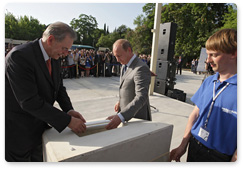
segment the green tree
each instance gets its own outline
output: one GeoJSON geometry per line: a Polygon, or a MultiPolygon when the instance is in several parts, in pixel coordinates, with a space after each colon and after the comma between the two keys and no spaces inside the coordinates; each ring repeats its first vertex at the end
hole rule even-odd
{"type": "Polygon", "coordinates": [[[125,38],[125,35],[127,30],[127,26],[126,25],[123,25],[119,26],[116,30],[116,31],[120,36],[120,38],[125,38]]]}
{"type": "Polygon", "coordinates": [[[95,29],[92,35],[92,36],[94,40],[93,43],[94,41],[94,45],[91,46],[98,47],[97,44],[99,39],[102,35],[103,34],[104,36],[105,32],[103,29],[97,29],[99,28],[95,29]]]}
{"type": "Polygon", "coordinates": [[[161,21],[162,23],[169,22],[173,22],[178,25],[177,30],[176,36],[175,53],[177,55],[182,55],[185,57],[184,59],[189,61],[193,58],[199,57],[201,47],[204,47],[206,41],[213,31],[223,26],[223,20],[224,14],[228,12],[228,5],[223,3],[172,3],[163,5],[162,10],[162,14],[161,21]]]}
{"type": "Polygon", "coordinates": [[[139,15],[134,19],[134,20],[133,24],[136,25],[137,25],[137,27],[144,25],[145,21],[145,16],[144,18],[143,14],[139,15]]]}
{"type": "Polygon", "coordinates": [[[135,18],[134,23],[134,24],[138,26],[134,29],[136,30],[127,29],[126,34],[126,39],[128,39],[131,43],[133,47],[134,52],[138,54],[142,53],[149,54],[151,53],[152,40],[152,36],[151,29],[153,29],[154,19],[155,8],[155,4],[153,3],[148,3],[143,7],[143,11],[145,14],[145,16],[141,15],[135,18]]]}
{"type": "Polygon", "coordinates": [[[20,20],[19,18],[18,23],[19,31],[17,39],[28,40],[33,40],[37,38],[41,38],[42,36],[43,31],[44,31],[46,26],[45,25],[41,25],[38,20],[30,16],[29,18],[26,16],[22,16],[24,17],[20,17],[20,20]]]}
{"type": "Polygon", "coordinates": [[[225,13],[223,21],[224,24],[222,28],[220,29],[230,28],[238,30],[237,29],[237,9],[236,4],[231,4],[233,5],[229,5],[229,8],[228,13],[225,13]]]}
{"type": "Polygon", "coordinates": [[[96,18],[90,15],[89,16],[85,14],[80,14],[78,19],[73,18],[71,22],[70,23],[71,27],[77,32],[78,38],[76,42],[74,43],[79,43],[87,45],[94,45],[94,40],[95,37],[91,35],[94,35],[94,32],[97,28],[97,23],[96,18]]]}
{"type": "Polygon", "coordinates": [[[8,12],[9,13],[5,13],[5,38],[8,38],[15,39],[19,29],[18,28],[18,22],[14,15],[13,14],[8,12]]]}
{"type": "Polygon", "coordinates": [[[107,32],[106,29],[106,23],[104,23],[104,32],[106,33],[107,32]]]}
{"type": "Polygon", "coordinates": [[[107,47],[112,50],[113,43],[118,39],[120,39],[120,37],[119,33],[118,33],[114,31],[115,32],[106,35],[102,34],[98,41],[99,42],[95,45],[98,47],[107,47]]]}
{"type": "Polygon", "coordinates": [[[31,17],[24,16],[20,16],[19,20],[18,18],[17,20],[11,13],[6,13],[5,16],[5,37],[8,38],[23,40],[33,40],[37,38],[41,38],[42,34],[46,27],[46,25],[40,24],[38,20],[30,16],[31,17]]]}
{"type": "Polygon", "coordinates": [[[133,51],[138,54],[142,53],[146,54],[150,54],[151,52],[151,43],[150,39],[149,32],[151,33],[151,29],[146,26],[148,25],[143,25],[139,27],[136,27],[134,31],[130,29],[127,30],[126,39],[128,39],[133,47],[133,51]]]}

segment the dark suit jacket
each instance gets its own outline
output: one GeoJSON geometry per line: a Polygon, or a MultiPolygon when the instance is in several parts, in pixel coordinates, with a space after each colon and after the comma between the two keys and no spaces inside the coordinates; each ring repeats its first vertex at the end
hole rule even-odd
{"type": "MultiPolygon", "coordinates": [[[[120,112],[123,116],[125,119],[125,121],[129,121],[133,117],[146,120],[152,120],[148,93],[151,79],[151,73],[148,66],[140,59],[136,57],[131,64],[127,69],[124,75],[120,77],[119,99],[120,105],[120,112]]],[[[124,64],[121,69],[122,71],[124,66],[124,64]]]]}
{"type": "Polygon", "coordinates": [[[60,132],[68,125],[71,119],[71,116],[65,113],[73,108],[62,81],[61,74],[60,60],[56,60],[52,59],[52,77],[50,76],[39,45],[38,40],[26,44],[18,46],[12,49],[6,57],[5,76],[5,143],[6,149],[10,149],[16,151],[26,150],[41,143],[44,130],[50,125],[60,132]],[[62,111],[52,106],[56,100],[58,102],[63,111],[62,111]]]}

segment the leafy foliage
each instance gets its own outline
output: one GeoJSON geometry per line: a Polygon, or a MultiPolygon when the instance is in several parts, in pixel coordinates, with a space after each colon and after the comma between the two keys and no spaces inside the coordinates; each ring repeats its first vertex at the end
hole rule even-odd
{"type": "Polygon", "coordinates": [[[224,25],[221,29],[230,28],[236,29],[237,31],[237,14],[236,5],[234,4],[231,6],[229,6],[228,11],[228,13],[225,13],[223,21],[224,25]]]}
{"type": "Polygon", "coordinates": [[[204,47],[206,41],[215,29],[219,28],[223,26],[222,19],[223,21],[223,15],[227,12],[228,6],[222,3],[221,4],[209,3],[175,3],[171,4],[163,5],[162,16],[162,23],[167,22],[173,22],[178,25],[177,30],[176,37],[175,54],[184,56],[188,60],[199,57],[201,47],[204,47]]]}
{"type": "MultiPolygon", "coordinates": [[[[232,28],[237,29],[237,8],[235,4],[217,3],[171,3],[162,5],[161,19],[161,23],[169,22],[173,22],[177,24],[177,28],[175,50],[175,55],[182,55],[186,61],[190,62],[194,58],[199,58],[201,47],[204,47],[206,40],[217,30],[225,28],[232,28]]],[[[134,19],[135,29],[133,30],[124,25],[120,26],[111,33],[109,31],[109,27],[105,24],[103,29],[98,29],[96,18],[90,15],[80,14],[78,19],[73,18],[69,25],[78,33],[78,40],[74,43],[89,45],[96,47],[107,47],[111,49],[113,44],[117,39],[124,38],[128,39],[132,45],[135,53],[142,53],[149,54],[151,53],[152,39],[152,35],[151,30],[154,24],[155,7],[155,3],[147,3],[143,8],[144,14],[139,15],[134,19]]],[[[24,17],[17,18],[10,13],[5,13],[5,37],[8,38],[24,40],[33,40],[40,37],[47,26],[40,24],[38,20],[32,17],[22,16],[24,17]]]]}
{"type": "Polygon", "coordinates": [[[15,18],[13,14],[9,13],[6,13],[5,16],[5,38],[9,38],[23,40],[33,40],[42,36],[42,34],[46,27],[46,25],[40,24],[38,20],[30,16],[31,17],[23,16],[22,18],[22,16],[18,19],[15,18]]]}
{"type": "Polygon", "coordinates": [[[80,14],[78,19],[73,18],[71,22],[70,23],[71,27],[76,31],[79,36],[78,37],[77,43],[85,44],[89,45],[93,45],[94,38],[95,32],[94,32],[97,28],[97,23],[96,18],[90,15],[89,16],[85,14],[80,14]]]}

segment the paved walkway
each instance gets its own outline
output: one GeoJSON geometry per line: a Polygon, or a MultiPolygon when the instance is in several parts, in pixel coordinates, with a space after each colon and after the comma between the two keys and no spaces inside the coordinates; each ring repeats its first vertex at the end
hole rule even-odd
{"type": "MultiPolygon", "coordinates": [[[[74,108],[82,114],[87,121],[104,118],[104,119],[109,116],[115,114],[114,110],[114,106],[118,99],[118,95],[119,77],[101,77],[97,78],[93,77],[84,77],[86,78],[74,79],[64,79],[64,84],[70,97],[73,104],[74,108]]],[[[193,106],[190,99],[199,87],[203,79],[203,75],[196,75],[191,72],[187,71],[183,71],[181,75],[176,76],[177,79],[175,87],[177,89],[183,90],[187,95],[186,102],[182,102],[177,100],[166,97],[166,96],[155,93],[150,97],[150,105],[156,108],[151,108],[152,116],[152,120],[155,121],[171,124],[174,126],[173,131],[171,149],[177,147],[180,143],[183,136],[186,124],[189,116],[193,108],[193,106]]],[[[186,161],[186,155],[183,155],[182,161],[186,161]]]]}

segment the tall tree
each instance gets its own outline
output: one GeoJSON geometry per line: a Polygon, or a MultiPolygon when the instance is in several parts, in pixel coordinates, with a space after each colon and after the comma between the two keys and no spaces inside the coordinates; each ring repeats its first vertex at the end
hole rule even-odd
{"type": "Polygon", "coordinates": [[[178,55],[184,55],[189,61],[193,58],[199,57],[201,47],[204,47],[206,41],[215,29],[222,27],[223,23],[223,18],[224,14],[228,11],[228,5],[223,3],[170,3],[172,4],[167,4],[163,6],[162,11],[162,23],[167,22],[174,22],[178,25],[177,29],[176,38],[175,53],[178,55]]]}
{"type": "Polygon", "coordinates": [[[222,28],[221,26],[221,29],[230,28],[236,29],[237,31],[237,9],[236,4],[233,4],[229,6],[229,10],[228,13],[225,13],[223,21],[223,25],[224,24],[222,28]]]}
{"type": "Polygon", "coordinates": [[[152,40],[152,36],[151,29],[153,29],[154,19],[155,8],[155,4],[153,3],[148,3],[143,7],[143,11],[145,14],[145,16],[141,15],[135,18],[134,23],[134,24],[138,26],[134,29],[136,30],[127,29],[126,33],[126,37],[131,43],[133,47],[134,52],[138,54],[140,53],[149,54],[151,53],[152,40]]]}
{"type": "Polygon", "coordinates": [[[15,39],[19,29],[18,28],[18,22],[14,15],[13,14],[8,12],[9,13],[5,13],[5,38],[8,38],[15,39]]]}
{"type": "Polygon", "coordinates": [[[107,31],[106,27],[106,23],[104,23],[104,29],[105,35],[107,31]]]}
{"type": "Polygon", "coordinates": [[[106,34],[105,33],[103,29],[97,29],[99,28],[95,29],[92,35],[93,39],[94,37],[93,45],[91,46],[95,47],[99,47],[97,45],[98,41],[102,35],[106,34]]]}
{"type": "Polygon", "coordinates": [[[124,38],[127,30],[127,26],[126,25],[123,25],[119,26],[116,30],[116,31],[120,36],[120,38],[124,38]]]}
{"type": "Polygon", "coordinates": [[[109,34],[109,26],[107,26],[107,29],[106,34],[109,34]]]}
{"type": "Polygon", "coordinates": [[[142,53],[145,54],[150,54],[151,52],[151,43],[150,38],[151,29],[146,25],[141,25],[143,26],[136,27],[135,30],[128,29],[126,35],[126,39],[128,39],[133,47],[134,52],[138,54],[142,53]]]}
{"type": "Polygon", "coordinates": [[[33,40],[42,36],[42,34],[46,27],[46,25],[42,24],[36,19],[31,16],[30,17],[24,16],[20,16],[19,20],[18,18],[17,20],[11,13],[7,13],[6,15],[5,13],[5,37],[8,38],[16,39],[21,40],[33,40]]]}
{"type": "Polygon", "coordinates": [[[102,34],[98,41],[99,42],[95,45],[98,47],[107,47],[112,50],[112,46],[115,41],[120,38],[118,33],[116,32],[114,32],[106,35],[102,34]]]}
{"type": "Polygon", "coordinates": [[[91,45],[91,47],[94,43],[94,37],[92,36],[97,28],[97,23],[96,18],[90,15],[89,16],[85,14],[80,14],[78,19],[73,18],[71,22],[70,23],[71,27],[76,31],[79,36],[78,37],[78,41],[77,39],[76,43],[79,43],[87,45],[91,45]]]}
{"type": "Polygon", "coordinates": [[[145,17],[141,14],[142,15],[138,15],[134,20],[133,24],[136,25],[138,26],[136,27],[142,26],[143,25],[145,21],[145,17]]]}

